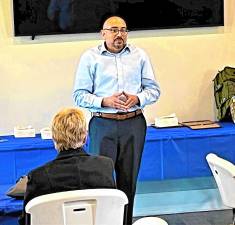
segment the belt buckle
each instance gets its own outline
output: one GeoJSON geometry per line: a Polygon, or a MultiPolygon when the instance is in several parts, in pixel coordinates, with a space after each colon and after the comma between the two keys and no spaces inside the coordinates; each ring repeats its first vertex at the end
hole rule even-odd
{"type": "Polygon", "coordinates": [[[93,116],[100,117],[102,116],[102,113],[100,112],[95,112],[94,111],[93,116]]]}

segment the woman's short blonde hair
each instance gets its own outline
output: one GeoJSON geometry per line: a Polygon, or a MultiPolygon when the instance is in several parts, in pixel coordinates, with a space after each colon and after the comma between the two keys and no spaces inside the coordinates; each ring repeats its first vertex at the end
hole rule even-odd
{"type": "Polygon", "coordinates": [[[85,117],[83,113],[80,109],[76,108],[64,108],[55,115],[52,122],[52,137],[54,141],[55,145],[55,148],[59,151],[60,151],[79,148],[83,146],[85,142],[87,133],[86,128],[86,122],[85,117]]]}

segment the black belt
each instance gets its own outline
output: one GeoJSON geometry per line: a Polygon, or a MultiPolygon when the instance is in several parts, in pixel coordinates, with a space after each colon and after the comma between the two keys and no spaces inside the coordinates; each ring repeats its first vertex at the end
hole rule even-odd
{"type": "Polygon", "coordinates": [[[107,113],[97,112],[93,112],[92,115],[93,116],[104,118],[118,120],[124,120],[135,117],[136,116],[142,114],[142,110],[140,109],[137,110],[132,112],[130,112],[124,113],[126,112],[120,113],[107,113]]]}

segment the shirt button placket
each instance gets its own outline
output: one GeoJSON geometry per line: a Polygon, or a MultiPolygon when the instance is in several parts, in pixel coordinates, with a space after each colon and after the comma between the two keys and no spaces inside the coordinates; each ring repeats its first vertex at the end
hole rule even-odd
{"type": "Polygon", "coordinates": [[[118,88],[119,90],[117,91],[122,92],[124,90],[124,86],[123,75],[123,71],[121,59],[121,55],[117,55],[115,56],[117,69],[118,83],[118,88]]]}

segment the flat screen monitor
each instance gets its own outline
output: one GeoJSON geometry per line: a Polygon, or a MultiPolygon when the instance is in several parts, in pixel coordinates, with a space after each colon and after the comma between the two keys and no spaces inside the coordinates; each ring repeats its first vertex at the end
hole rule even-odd
{"type": "Polygon", "coordinates": [[[122,17],[126,20],[129,30],[150,30],[157,29],[180,28],[199,27],[224,26],[224,5],[223,0],[13,0],[14,24],[14,32],[15,36],[29,36],[55,34],[84,33],[92,33],[97,32],[101,29],[101,25],[105,18],[111,15],[118,15],[122,17]]]}

